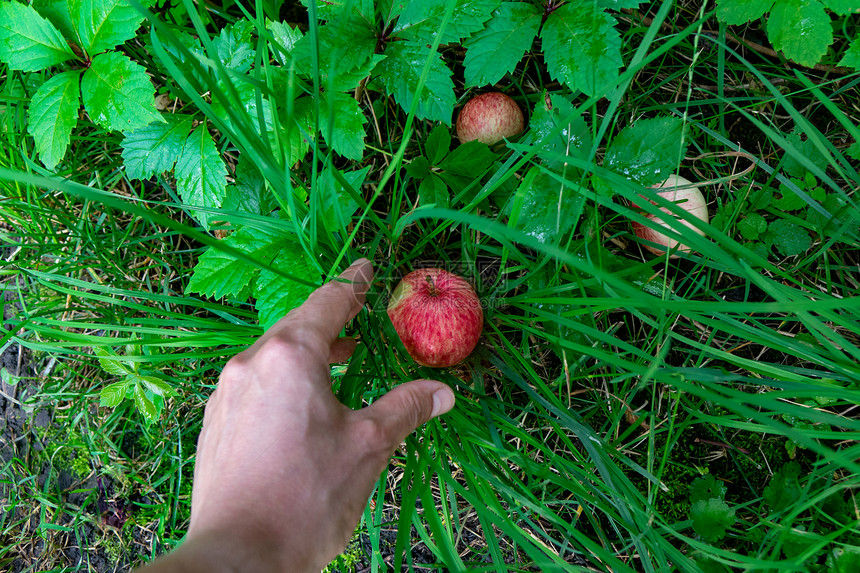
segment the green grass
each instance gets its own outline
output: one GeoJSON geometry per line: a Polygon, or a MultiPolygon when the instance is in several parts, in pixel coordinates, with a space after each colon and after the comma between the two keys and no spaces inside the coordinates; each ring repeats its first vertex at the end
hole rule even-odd
{"type": "MultiPolygon", "coordinates": [[[[159,49],[137,48],[159,83],[170,80],[201,96],[184,103],[202,111],[221,134],[220,150],[250,160],[295,219],[281,220],[222,212],[229,224],[294,230],[293,220],[307,218],[299,236],[324,277],[361,255],[375,260],[378,281],[368,307],[349,328],[363,342],[349,366],[335,368],[335,392],[351,407],[370,402],[394,384],[421,376],[440,377],[460,391],[456,409],[411,436],[381,478],[359,528],[366,565],[377,571],[402,564],[439,570],[726,571],[845,571],[860,542],[857,517],[860,333],[860,217],[855,190],[860,178],[846,148],[857,139],[857,79],[783,67],[724,40],[695,34],[716,21],[667,2],[652,24],[622,23],[627,68],[610,99],[573,100],[592,125],[595,161],[571,159],[570,177],[558,184],[581,198],[577,224],[561,245],[547,245],[507,224],[494,198],[516,186],[540,148],[528,134],[447,208],[415,209],[416,184],[399,168],[421,154],[433,126],[385,101],[379,91],[366,91],[368,147],[363,162],[338,168],[371,167],[347,232],[331,235],[318,222],[319,201],[301,199],[315,190],[319,165],[340,161],[320,140],[297,166],[277,141],[272,149],[257,138],[256,118],[229,104],[229,123],[211,111],[210,102],[234,98],[230,85],[242,81],[225,72],[193,78],[163,62],[159,49]],[[703,239],[677,223],[674,228],[696,252],[673,260],[645,255],[628,228],[639,187],[600,167],[599,159],[618,132],[638,117],[684,117],[690,145],[680,173],[702,182],[713,213],[725,208],[725,219],[703,239]],[[405,357],[382,310],[395,278],[423,261],[440,261],[475,276],[480,294],[489,302],[483,342],[468,365],[442,372],[418,368],[405,357]],[[769,221],[783,219],[806,229],[814,242],[798,256],[763,252],[740,235],[739,224],[754,207],[730,202],[765,187],[798,186],[787,172],[806,171],[832,202],[810,201],[794,211],[768,206],[756,212],[769,221]],[[689,486],[706,474],[726,486],[725,503],[736,515],[724,536],[702,535],[693,528],[689,486]],[[801,469],[784,508],[768,488],[777,473],[794,459],[801,469]],[[595,173],[612,182],[616,196],[608,198],[591,185],[595,173]],[[795,128],[806,136],[802,143],[786,136],[795,128]]],[[[99,562],[142,560],[177,543],[187,528],[194,447],[205,400],[223,363],[261,333],[253,306],[241,300],[206,300],[185,292],[197,257],[216,240],[191,220],[164,176],[143,184],[125,180],[117,147],[119,136],[84,125],[60,171],[67,180],[46,179],[23,132],[27,78],[12,71],[3,75],[0,219],[4,244],[20,250],[3,266],[4,287],[23,307],[1,340],[26,346],[41,377],[20,380],[18,400],[53,417],[50,429],[24,428],[29,439],[63,440],[64,447],[19,451],[2,465],[1,561],[36,552],[31,571],[99,571],[99,562]],[[177,390],[151,426],[128,400],[115,409],[97,408],[100,390],[113,380],[92,354],[95,347],[109,348],[177,390]],[[131,517],[119,531],[103,528],[95,477],[111,481],[113,499],[127,503],[131,517]],[[68,547],[94,547],[90,558],[72,562],[68,547]]],[[[535,57],[502,82],[534,104],[548,81],[535,57]]],[[[281,80],[270,64],[257,67],[257,83],[268,88],[281,80]]],[[[291,94],[279,94],[289,111],[291,94]]]]}

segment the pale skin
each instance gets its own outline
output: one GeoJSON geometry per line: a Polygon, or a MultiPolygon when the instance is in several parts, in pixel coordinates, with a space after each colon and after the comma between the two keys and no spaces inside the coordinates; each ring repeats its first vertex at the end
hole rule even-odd
{"type": "Polygon", "coordinates": [[[365,409],[351,410],[339,402],[330,389],[330,363],[347,361],[357,344],[350,338],[338,338],[343,326],[361,310],[373,273],[370,260],[360,259],[340,275],[341,281],[332,281],[315,291],[302,306],[290,312],[251,346],[228,362],[205,409],[203,428],[199,437],[192,495],[191,521],[186,539],[179,548],[142,569],[140,573],[317,572],[341,552],[352,535],[374,485],[396,447],[421,424],[452,409],[455,399],[451,389],[439,381],[421,380],[400,384],[365,409]]]}

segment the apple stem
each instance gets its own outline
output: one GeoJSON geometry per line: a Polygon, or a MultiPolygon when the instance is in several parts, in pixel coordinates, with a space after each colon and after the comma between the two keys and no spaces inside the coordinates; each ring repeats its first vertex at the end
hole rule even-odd
{"type": "Polygon", "coordinates": [[[426,275],[425,279],[428,283],[430,287],[430,291],[429,292],[430,296],[435,297],[437,296],[437,290],[431,275],[426,275]]]}

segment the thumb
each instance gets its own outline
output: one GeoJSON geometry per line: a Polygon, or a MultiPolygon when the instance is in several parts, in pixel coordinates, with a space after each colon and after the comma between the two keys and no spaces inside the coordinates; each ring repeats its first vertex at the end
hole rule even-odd
{"type": "Polygon", "coordinates": [[[433,418],[451,410],[456,402],[454,392],[444,383],[432,380],[417,380],[399,385],[377,400],[370,406],[360,411],[364,415],[375,420],[394,446],[399,444],[418,427],[433,418]]]}

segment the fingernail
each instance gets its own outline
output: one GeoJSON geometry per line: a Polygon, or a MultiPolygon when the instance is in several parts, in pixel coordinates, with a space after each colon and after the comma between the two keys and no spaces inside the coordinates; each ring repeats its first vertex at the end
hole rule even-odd
{"type": "Polygon", "coordinates": [[[433,405],[431,417],[435,417],[445,413],[451,410],[455,403],[455,396],[452,390],[447,387],[438,390],[432,395],[433,405]]]}

